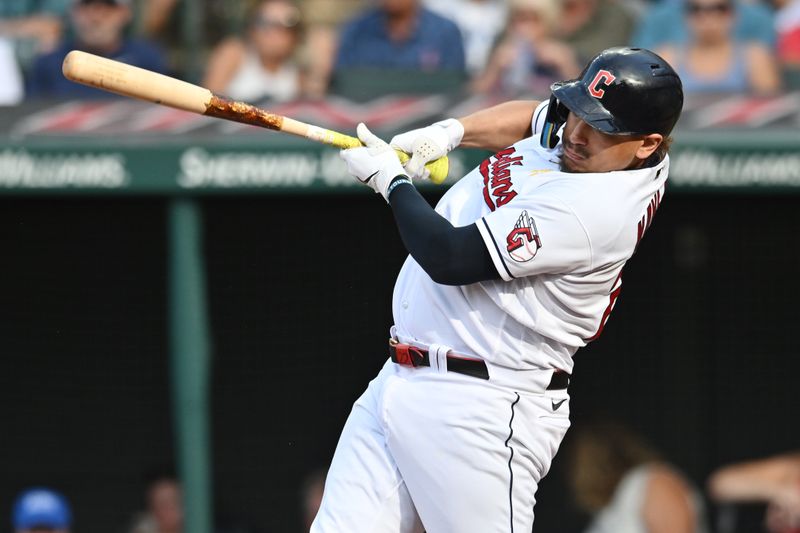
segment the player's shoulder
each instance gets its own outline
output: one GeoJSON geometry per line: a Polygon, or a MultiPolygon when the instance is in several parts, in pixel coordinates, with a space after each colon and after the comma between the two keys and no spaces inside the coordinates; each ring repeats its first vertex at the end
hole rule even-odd
{"type": "Polygon", "coordinates": [[[656,166],[643,169],[593,173],[554,172],[543,188],[551,194],[558,195],[581,212],[603,217],[608,220],[628,217],[632,211],[638,212],[640,208],[656,191],[661,189],[666,179],[666,161],[656,166]]]}
{"type": "Polygon", "coordinates": [[[663,179],[654,179],[659,170],[641,169],[637,171],[623,171],[591,174],[553,171],[541,175],[535,187],[523,187],[520,194],[527,197],[529,202],[543,202],[564,206],[581,222],[593,244],[601,249],[606,247],[617,248],[616,243],[622,235],[636,235],[631,232],[641,217],[642,210],[646,208],[654,193],[662,190],[663,179]]]}

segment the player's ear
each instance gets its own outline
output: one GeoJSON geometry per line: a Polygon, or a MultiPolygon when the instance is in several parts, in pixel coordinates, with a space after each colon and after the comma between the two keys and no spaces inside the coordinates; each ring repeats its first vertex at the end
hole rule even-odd
{"type": "Polygon", "coordinates": [[[646,135],[642,139],[642,143],[638,149],[636,155],[637,158],[641,160],[647,160],[656,150],[660,146],[664,139],[663,135],[656,133],[646,135]]]}

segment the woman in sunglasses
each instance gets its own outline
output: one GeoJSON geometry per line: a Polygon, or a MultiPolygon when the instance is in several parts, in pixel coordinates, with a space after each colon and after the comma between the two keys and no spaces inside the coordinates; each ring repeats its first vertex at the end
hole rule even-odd
{"type": "Polygon", "coordinates": [[[297,97],[301,90],[301,74],[294,57],[300,39],[300,12],[291,0],[263,0],[256,5],[252,15],[247,19],[251,22],[244,39],[236,37],[225,40],[214,49],[209,60],[209,65],[203,84],[209,89],[238,100],[253,101],[269,98],[278,101],[286,101],[297,97]]]}
{"type": "Polygon", "coordinates": [[[685,0],[685,17],[689,31],[689,41],[683,45],[669,45],[657,52],[674,67],[681,77],[686,93],[741,93],[770,94],[780,90],[780,78],[777,63],[770,50],[760,43],[737,41],[734,36],[733,25],[736,15],[733,0],[685,0]]]}

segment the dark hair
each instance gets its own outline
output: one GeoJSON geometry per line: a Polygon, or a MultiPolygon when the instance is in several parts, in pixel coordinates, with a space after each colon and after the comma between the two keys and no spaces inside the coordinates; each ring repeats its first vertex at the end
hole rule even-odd
{"type": "Polygon", "coordinates": [[[655,151],[654,153],[658,158],[658,162],[662,161],[665,158],[669,151],[673,142],[673,138],[670,136],[668,136],[663,139],[661,143],[655,151]]]}
{"type": "Polygon", "coordinates": [[[672,136],[664,137],[664,138],[654,152],[645,160],[636,160],[626,169],[630,170],[643,168],[647,168],[655,166],[664,160],[670,149],[673,140],[672,136]]]}
{"type": "Polygon", "coordinates": [[[142,479],[143,489],[148,490],[158,482],[165,481],[179,482],[179,481],[175,468],[171,465],[159,465],[149,469],[143,474],[142,479]]]}
{"type": "Polygon", "coordinates": [[[619,483],[628,471],[642,464],[659,460],[659,456],[641,437],[626,427],[614,421],[601,419],[577,425],[571,430],[572,434],[568,448],[569,480],[576,502],[580,508],[591,513],[597,512],[610,502],[619,483]]]}

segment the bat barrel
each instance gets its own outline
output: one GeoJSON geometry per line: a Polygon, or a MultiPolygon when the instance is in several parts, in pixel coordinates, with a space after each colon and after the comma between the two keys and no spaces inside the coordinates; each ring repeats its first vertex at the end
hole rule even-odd
{"type": "MultiPolygon", "coordinates": [[[[230,100],[214,94],[209,90],[190,83],[144,69],[81,51],[73,50],[67,54],[62,65],[63,75],[72,81],[125,96],[196,113],[284,132],[341,148],[353,148],[361,145],[360,141],[353,137],[271,113],[249,104],[230,100]]],[[[444,157],[427,165],[433,183],[441,183],[448,175],[448,159],[444,157]]],[[[409,156],[399,152],[401,160],[406,161],[409,156]]]]}
{"type": "Polygon", "coordinates": [[[116,93],[121,95],[197,113],[204,114],[213,94],[207,89],[164,75],[77,50],[73,50],[67,54],[62,65],[62,71],[65,77],[75,82],[116,93]]]}

